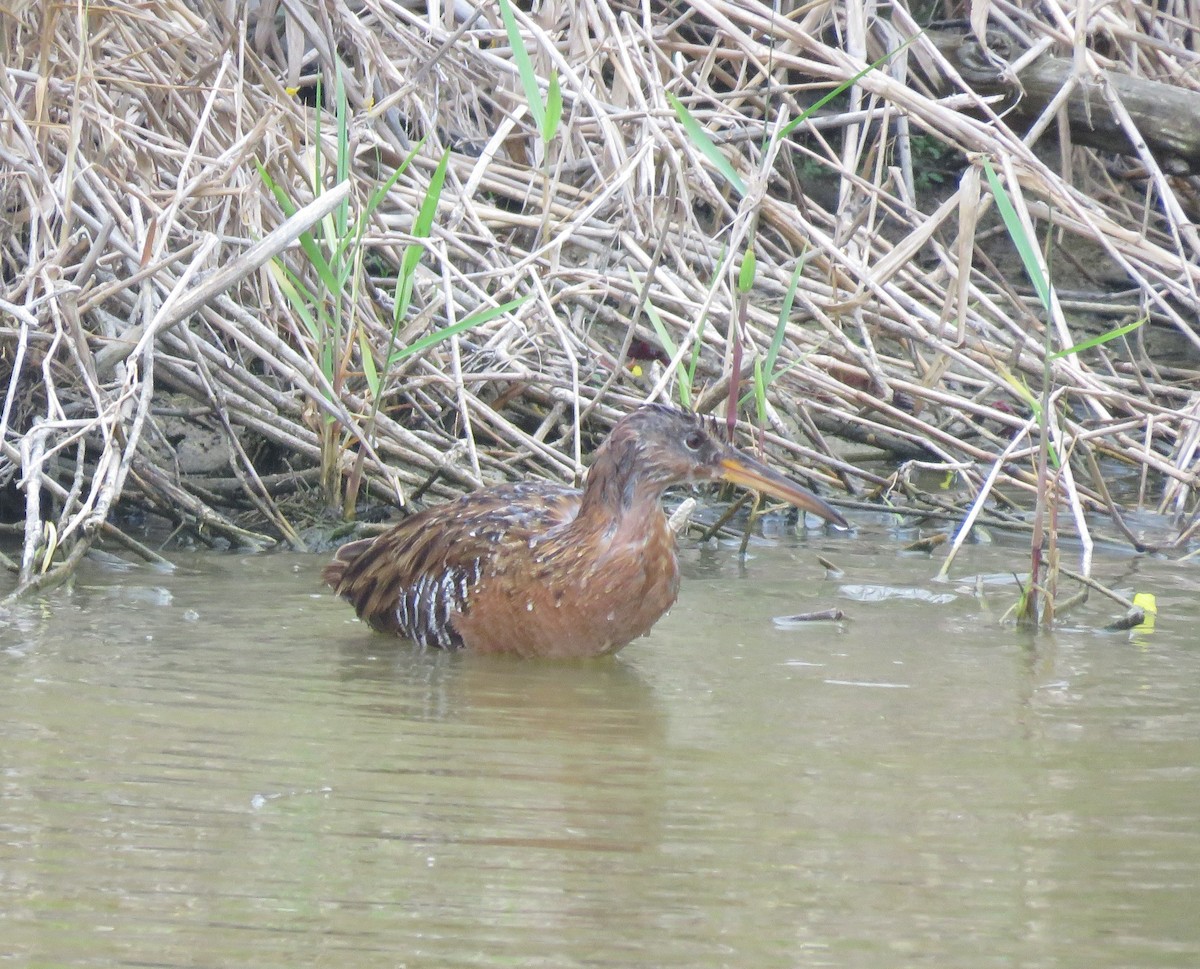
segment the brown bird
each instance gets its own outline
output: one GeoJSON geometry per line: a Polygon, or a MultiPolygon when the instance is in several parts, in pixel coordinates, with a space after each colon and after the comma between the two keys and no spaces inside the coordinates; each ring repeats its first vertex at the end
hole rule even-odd
{"type": "Polygon", "coordinates": [[[670,485],[723,480],[763,492],[847,528],[844,518],[825,502],[754,459],[716,440],[699,416],[661,405],[646,405],[620,420],[597,452],[582,491],[549,483],[512,483],[484,489],[414,515],[376,537],[354,541],[340,548],[322,576],[375,630],[401,635],[424,647],[467,648],[477,652],[546,657],[588,657],[613,653],[643,634],[674,604],[680,586],[675,540],[661,507],[661,495],[670,485]]]}

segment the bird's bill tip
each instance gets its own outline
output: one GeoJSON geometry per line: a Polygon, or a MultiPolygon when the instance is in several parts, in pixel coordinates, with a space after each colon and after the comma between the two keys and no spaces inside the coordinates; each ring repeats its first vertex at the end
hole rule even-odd
{"type": "Polygon", "coordinates": [[[721,479],[739,486],[759,491],[816,515],[842,528],[850,528],[849,524],[840,513],[822,499],[796,484],[786,477],[741,453],[735,452],[720,458],[721,479]]]}

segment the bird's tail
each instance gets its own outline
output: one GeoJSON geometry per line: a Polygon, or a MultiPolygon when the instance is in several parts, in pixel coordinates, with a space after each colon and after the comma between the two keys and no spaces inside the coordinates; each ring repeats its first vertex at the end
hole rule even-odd
{"type": "Polygon", "coordinates": [[[340,592],[345,572],[375,541],[375,537],[369,537],[344,544],[336,551],[333,560],[322,570],[322,580],[336,592],[340,592]]]}

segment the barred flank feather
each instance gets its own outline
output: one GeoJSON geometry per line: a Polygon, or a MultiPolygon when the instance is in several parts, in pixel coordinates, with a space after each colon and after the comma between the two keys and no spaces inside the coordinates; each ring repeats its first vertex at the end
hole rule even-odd
{"type": "Polygon", "coordinates": [[[496,561],[497,549],[506,542],[524,544],[573,519],[579,507],[580,491],[555,485],[518,483],[501,486],[419,513],[377,537],[358,540],[342,546],[322,573],[325,583],[354,606],[358,615],[378,631],[401,635],[426,648],[459,648],[464,644],[457,627],[458,619],[469,612],[471,599],[484,579],[495,578],[496,568],[485,575],[484,561],[496,561]]]}

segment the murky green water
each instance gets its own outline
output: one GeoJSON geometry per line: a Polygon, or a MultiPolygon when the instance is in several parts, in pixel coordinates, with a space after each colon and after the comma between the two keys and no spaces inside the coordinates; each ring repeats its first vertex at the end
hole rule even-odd
{"type": "Polygon", "coordinates": [[[0,959],[27,966],[407,966],[1052,967],[1189,967],[1200,965],[1200,647],[1197,567],[1113,559],[1096,571],[1115,584],[1157,592],[1163,614],[1151,635],[1098,634],[1096,622],[1118,610],[1093,599],[1070,629],[1032,639],[995,622],[1014,596],[1001,582],[1017,557],[1011,550],[969,549],[956,574],[1000,574],[981,602],[971,581],[934,585],[935,564],[858,538],[758,548],[743,569],[730,552],[687,552],[681,604],[652,634],[611,661],[564,665],[424,654],[365,632],[318,584],[319,559],[290,556],[187,559],[175,575],[90,567],[77,588],[12,617],[0,635],[0,959]],[[832,606],[848,611],[848,623],[776,629],[772,616],[832,606]],[[842,579],[826,579],[814,558],[818,548],[848,568],[842,579]]]}

